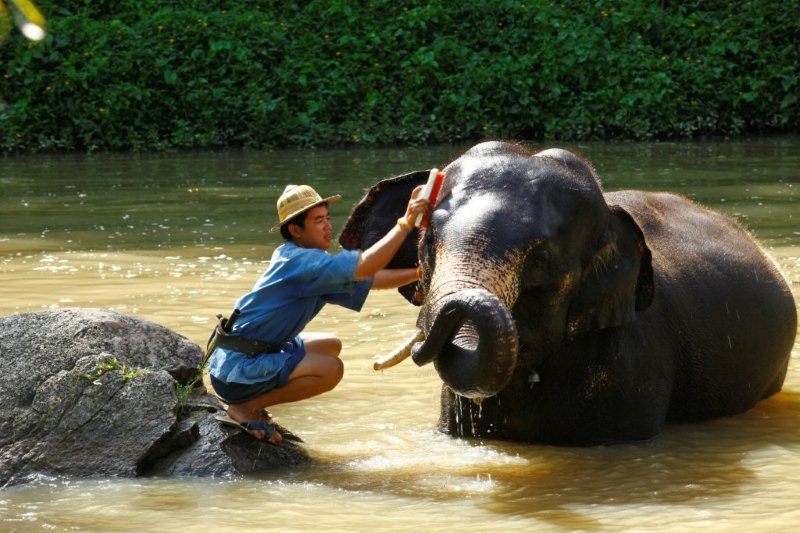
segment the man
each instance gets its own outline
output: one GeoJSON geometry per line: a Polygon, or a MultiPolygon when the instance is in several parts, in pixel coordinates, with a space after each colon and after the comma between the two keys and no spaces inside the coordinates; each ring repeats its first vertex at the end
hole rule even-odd
{"type": "Polygon", "coordinates": [[[251,291],[235,303],[239,313],[229,335],[218,335],[209,364],[211,383],[219,397],[228,403],[227,416],[220,420],[239,424],[256,438],[279,444],[282,438],[270,422],[269,406],[306,399],[333,389],[343,377],[343,364],[339,357],[342,346],[340,339],[332,334],[301,332],[326,303],[334,303],[356,311],[360,311],[370,289],[393,288],[417,281],[417,269],[385,269],[411,231],[413,221],[431,208],[426,200],[417,198],[422,187],[414,189],[404,215],[382,239],[365,251],[343,251],[334,255],[326,252],[334,240],[327,204],[340,200],[340,194],[323,198],[308,185],[288,185],[277,202],[279,222],[271,231],[279,229],[286,242],[275,250],[267,269],[256,282],[251,291]]]}

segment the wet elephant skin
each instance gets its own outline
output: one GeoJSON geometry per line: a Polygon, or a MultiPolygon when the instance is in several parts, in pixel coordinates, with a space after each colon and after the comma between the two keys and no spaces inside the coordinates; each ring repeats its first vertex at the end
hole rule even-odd
{"type": "MultiPolygon", "coordinates": [[[[675,194],[634,191],[604,192],[593,168],[576,154],[555,148],[532,154],[520,145],[491,141],[473,147],[445,167],[447,176],[428,228],[408,239],[392,266],[422,265],[423,280],[401,291],[410,302],[421,305],[418,324],[427,338],[413,348],[413,358],[419,365],[432,361],[443,381],[440,428],[453,435],[570,445],[584,445],[651,438],[668,423],[697,421],[740,413],[781,389],[797,327],[796,307],[786,280],[755,240],[733,220],[675,194]]],[[[401,217],[409,191],[426,180],[426,170],[378,182],[355,209],[339,240],[345,248],[367,248],[401,217]]]]}

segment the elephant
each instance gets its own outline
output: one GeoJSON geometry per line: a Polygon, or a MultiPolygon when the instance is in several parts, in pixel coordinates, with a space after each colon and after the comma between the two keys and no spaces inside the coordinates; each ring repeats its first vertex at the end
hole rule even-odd
{"type": "MultiPolygon", "coordinates": [[[[603,192],[596,170],[578,154],[556,147],[534,153],[520,144],[492,140],[471,147],[443,169],[447,175],[427,227],[413,232],[388,267],[422,267],[418,283],[401,289],[402,296],[420,308],[411,356],[419,366],[432,362],[443,382],[439,429],[454,436],[572,446],[585,446],[652,439],[668,424],[693,422],[743,413],[782,388],[797,329],[797,309],[786,278],[753,237],[734,220],[673,193],[630,190],[603,192]]],[[[354,208],[338,239],[345,249],[364,249],[382,237],[402,214],[407,195],[428,177],[427,169],[377,182],[354,208]]]]}

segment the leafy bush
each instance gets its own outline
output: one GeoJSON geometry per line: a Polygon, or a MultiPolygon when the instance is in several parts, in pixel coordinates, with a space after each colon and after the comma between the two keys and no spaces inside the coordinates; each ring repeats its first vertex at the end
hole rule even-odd
{"type": "Polygon", "coordinates": [[[29,44],[17,33],[8,31],[0,46],[0,149],[6,152],[48,150],[145,150],[175,148],[251,147],[445,142],[486,137],[585,139],[643,139],[762,133],[799,133],[800,126],[798,47],[796,36],[800,34],[800,0],[732,2],[706,1],[588,0],[560,3],[540,0],[404,1],[197,1],[123,0],[111,1],[67,0],[60,2],[40,0],[36,3],[48,18],[50,34],[42,44],[29,44]]]}

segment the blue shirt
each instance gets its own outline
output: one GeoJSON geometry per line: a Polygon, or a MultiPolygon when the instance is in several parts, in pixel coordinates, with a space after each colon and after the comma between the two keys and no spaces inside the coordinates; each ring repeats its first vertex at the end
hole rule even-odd
{"type": "MultiPolygon", "coordinates": [[[[232,334],[272,344],[283,344],[293,340],[318,313],[326,303],[333,303],[357,311],[362,308],[372,284],[372,279],[355,281],[355,273],[359,252],[346,250],[334,255],[320,249],[299,247],[292,240],[287,242],[276,249],[266,270],[255,283],[251,291],[237,300],[236,307],[241,313],[233,327],[232,334]]],[[[280,370],[290,355],[289,351],[253,356],[217,347],[210,358],[209,373],[224,382],[255,383],[272,379],[280,370]]]]}

